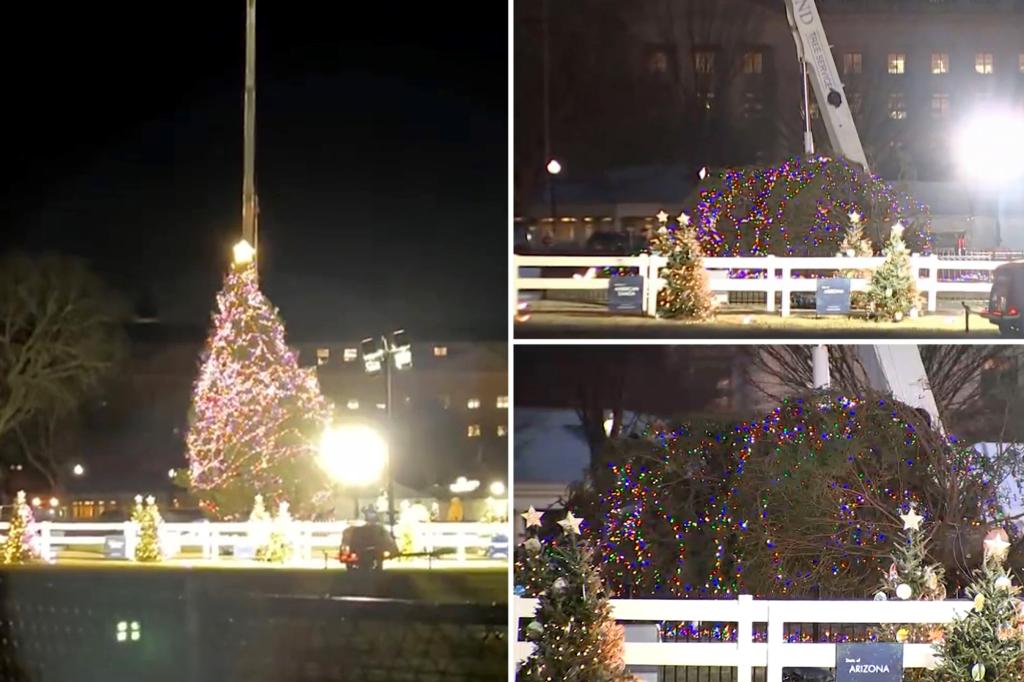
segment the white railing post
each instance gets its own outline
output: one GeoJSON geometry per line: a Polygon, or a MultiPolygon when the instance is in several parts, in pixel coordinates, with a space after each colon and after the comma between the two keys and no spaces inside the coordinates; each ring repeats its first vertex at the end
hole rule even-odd
{"type": "Polygon", "coordinates": [[[638,273],[643,279],[641,295],[642,296],[641,307],[642,312],[645,316],[650,314],[648,307],[649,298],[648,293],[652,283],[649,274],[649,266],[650,254],[643,253],[638,256],[638,273]]]}
{"type": "Polygon", "coordinates": [[[790,297],[790,284],[791,270],[789,265],[783,264],[781,268],[781,280],[780,284],[781,298],[781,317],[788,317],[790,314],[790,308],[791,304],[790,297]]]}
{"type": "Polygon", "coordinates": [[[739,612],[737,626],[737,671],[736,682],[752,682],[752,669],[750,652],[753,639],[753,595],[739,595],[738,600],[739,612]]]}
{"type": "Polygon", "coordinates": [[[519,279],[520,275],[518,266],[519,256],[513,253],[512,262],[513,271],[512,296],[512,314],[513,316],[518,312],[519,298],[519,279]]]}
{"type": "Polygon", "coordinates": [[[928,312],[934,312],[937,310],[938,276],[938,265],[939,261],[938,256],[933,254],[929,258],[929,280],[928,303],[928,312]]]}
{"type": "Polygon", "coordinates": [[[656,254],[652,254],[647,261],[644,273],[645,281],[646,311],[647,316],[657,317],[657,304],[658,294],[660,287],[660,273],[662,257],[656,254]]]}
{"type": "Polygon", "coordinates": [[[124,524],[124,543],[125,559],[134,560],[135,554],[135,549],[137,542],[137,524],[131,521],[126,521],[124,524]]]}
{"type": "Polygon", "coordinates": [[[767,638],[766,636],[767,653],[766,682],[782,682],[783,665],[782,654],[785,646],[784,639],[784,618],[781,604],[769,602],[768,607],[767,638]],[[772,607],[778,604],[776,608],[772,607]]]}
{"type": "Polygon", "coordinates": [[[775,312],[775,296],[776,290],[775,263],[776,257],[770,254],[766,256],[766,269],[765,276],[767,280],[766,299],[766,312],[771,313],[775,312]]]}
{"type": "Polygon", "coordinates": [[[456,560],[460,562],[465,562],[467,557],[466,550],[467,538],[465,532],[458,530],[455,537],[456,551],[456,560]]]}
{"type": "Polygon", "coordinates": [[[51,556],[52,547],[51,546],[51,521],[44,521],[40,523],[40,534],[39,538],[40,548],[40,558],[49,563],[54,557],[51,556]]]}

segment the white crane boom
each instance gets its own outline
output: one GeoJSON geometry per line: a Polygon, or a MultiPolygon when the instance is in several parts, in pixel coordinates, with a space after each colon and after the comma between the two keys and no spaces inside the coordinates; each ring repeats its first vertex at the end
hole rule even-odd
{"type": "Polygon", "coordinates": [[[815,95],[834,153],[869,170],[867,161],[825,32],[814,0],[785,0],[788,19],[796,44],[798,57],[806,67],[815,95]]]}

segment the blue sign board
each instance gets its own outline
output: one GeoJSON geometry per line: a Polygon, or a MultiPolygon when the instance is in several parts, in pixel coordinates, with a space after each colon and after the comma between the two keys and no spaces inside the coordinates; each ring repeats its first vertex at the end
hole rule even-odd
{"type": "Polygon", "coordinates": [[[858,643],[854,644],[836,644],[836,682],[901,682],[903,675],[903,645],[899,643],[858,643]]]}
{"type": "Polygon", "coordinates": [[[818,315],[829,314],[848,314],[850,310],[850,280],[845,278],[817,279],[816,304],[816,311],[818,315]]]}
{"type": "Polygon", "coordinates": [[[643,302],[644,278],[640,276],[614,276],[609,279],[608,304],[610,312],[629,313],[643,313],[643,302]]]}

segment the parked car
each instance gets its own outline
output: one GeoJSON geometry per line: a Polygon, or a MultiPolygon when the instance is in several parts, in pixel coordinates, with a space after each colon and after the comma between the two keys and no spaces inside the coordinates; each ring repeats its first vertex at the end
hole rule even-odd
{"type": "Polygon", "coordinates": [[[343,532],[338,557],[340,562],[346,565],[350,570],[382,570],[384,560],[398,555],[398,551],[395,541],[383,525],[376,523],[365,523],[367,524],[349,526],[343,532]]]}
{"type": "Polygon", "coordinates": [[[993,282],[990,292],[988,308],[980,314],[999,328],[1001,334],[1018,336],[1024,334],[1024,324],[1022,324],[1022,310],[1024,310],[1024,262],[1011,262],[999,266],[993,272],[993,282]]]}

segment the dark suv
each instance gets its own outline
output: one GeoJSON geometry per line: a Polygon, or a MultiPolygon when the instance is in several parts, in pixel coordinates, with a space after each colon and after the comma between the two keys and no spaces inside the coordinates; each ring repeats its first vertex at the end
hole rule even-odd
{"type": "Polygon", "coordinates": [[[993,282],[990,292],[988,309],[980,314],[998,327],[1003,335],[1021,335],[1024,331],[1022,323],[1022,310],[1024,310],[1024,262],[1011,262],[997,267],[993,272],[993,282]]]}
{"type": "Polygon", "coordinates": [[[349,526],[344,530],[339,551],[339,561],[352,570],[368,569],[373,570],[383,570],[383,560],[397,556],[398,552],[395,542],[384,526],[376,523],[365,523],[367,524],[349,526]]]}

